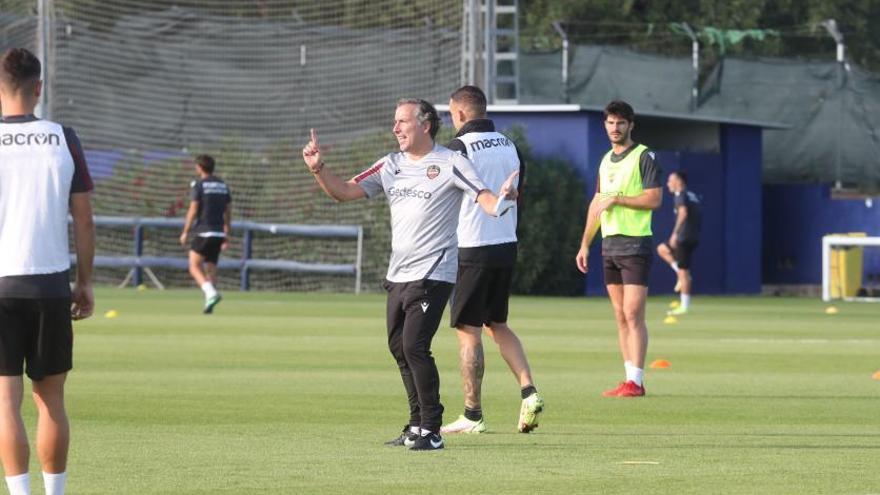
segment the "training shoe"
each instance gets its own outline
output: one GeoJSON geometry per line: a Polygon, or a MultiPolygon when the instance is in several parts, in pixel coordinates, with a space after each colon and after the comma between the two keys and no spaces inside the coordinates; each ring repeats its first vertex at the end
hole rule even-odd
{"type": "Polygon", "coordinates": [[[477,434],[486,432],[487,428],[483,418],[477,421],[473,421],[467,418],[463,415],[460,415],[457,420],[441,427],[440,433],[445,434],[456,434],[460,433],[465,434],[477,434]]]}
{"type": "Polygon", "coordinates": [[[542,397],[536,393],[534,393],[522,400],[521,408],[519,417],[518,428],[519,432],[524,433],[528,433],[538,427],[538,417],[544,408],[544,402],[542,397]]]}
{"type": "Polygon", "coordinates": [[[677,308],[667,311],[667,316],[678,316],[685,315],[688,313],[688,309],[681,306],[677,307],[677,308]]]}
{"type": "Polygon", "coordinates": [[[416,439],[410,450],[417,451],[422,451],[439,450],[444,448],[444,443],[442,438],[439,434],[429,433],[429,434],[420,436],[416,439]]]}
{"type": "Polygon", "coordinates": [[[203,311],[204,314],[212,314],[214,307],[223,299],[219,293],[207,299],[203,311]]]}
{"type": "Polygon", "coordinates": [[[602,397],[618,397],[622,391],[625,387],[627,382],[620,382],[616,388],[607,390],[602,393],[602,397]]]}
{"type": "Polygon", "coordinates": [[[417,439],[419,438],[419,434],[411,431],[409,425],[405,425],[403,429],[402,433],[396,438],[392,440],[385,442],[385,445],[392,446],[399,446],[412,447],[417,439]]]}
{"type": "Polygon", "coordinates": [[[635,382],[631,381],[627,381],[618,395],[618,397],[640,397],[645,395],[645,390],[644,386],[638,386],[635,382]]]}

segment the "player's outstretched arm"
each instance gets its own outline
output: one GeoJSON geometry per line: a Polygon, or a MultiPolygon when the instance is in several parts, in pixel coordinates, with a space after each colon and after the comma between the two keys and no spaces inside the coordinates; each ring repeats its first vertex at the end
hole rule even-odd
{"type": "Polygon", "coordinates": [[[325,164],[322,159],[321,152],[316,131],[311,128],[310,135],[310,140],[303,149],[303,159],[310,172],[314,175],[317,182],[327,195],[338,201],[343,202],[365,198],[367,194],[362,187],[352,181],[346,181],[333,174],[325,168],[325,164]]]}
{"type": "Polygon", "coordinates": [[[589,247],[598,231],[600,224],[599,217],[602,211],[608,208],[610,203],[609,199],[604,199],[597,193],[592,199],[588,208],[586,222],[581,244],[579,251],[576,256],[576,264],[578,269],[583,273],[587,273],[588,269],[588,261],[589,247]]]}
{"type": "Polygon", "coordinates": [[[662,188],[658,187],[643,190],[643,192],[636,196],[620,196],[615,199],[614,204],[640,210],[657,210],[662,204],[662,188]]]}
{"type": "Polygon", "coordinates": [[[95,245],[95,228],[89,192],[71,194],[70,205],[70,210],[73,221],[74,244],[77,259],[76,266],[77,275],[72,294],[71,318],[75,320],[87,318],[92,315],[94,308],[94,299],[92,287],[92,275],[95,245]]]}
{"type": "Polygon", "coordinates": [[[189,232],[195,220],[196,216],[198,212],[198,201],[191,200],[190,205],[187,211],[183,228],[179,237],[179,241],[181,245],[185,247],[187,240],[189,232]]]}
{"type": "Polygon", "coordinates": [[[511,207],[515,206],[518,193],[517,187],[513,184],[515,179],[519,174],[519,171],[514,171],[505,181],[502,185],[497,196],[489,190],[483,190],[477,197],[477,201],[486,213],[493,216],[500,216],[507,212],[511,207]]]}

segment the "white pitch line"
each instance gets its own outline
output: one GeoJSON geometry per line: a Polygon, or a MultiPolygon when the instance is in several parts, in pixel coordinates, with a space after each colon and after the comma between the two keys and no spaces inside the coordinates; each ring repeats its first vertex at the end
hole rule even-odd
{"type": "Polygon", "coordinates": [[[772,339],[750,338],[723,338],[718,340],[719,342],[732,343],[763,344],[804,344],[808,345],[825,344],[880,344],[880,339],[772,339]]]}
{"type": "Polygon", "coordinates": [[[660,463],[661,462],[653,461],[623,461],[619,464],[628,465],[659,465],[660,463]]]}

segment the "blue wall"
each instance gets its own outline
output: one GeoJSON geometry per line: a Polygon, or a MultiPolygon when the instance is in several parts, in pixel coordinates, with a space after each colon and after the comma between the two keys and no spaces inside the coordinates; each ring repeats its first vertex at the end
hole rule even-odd
{"type": "MultiPolygon", "coordinates": [[[[880,236],[880,201],[868,207],[865,200],[851,200],[831,199],[830,187],[821,185],[768,185],[763,188],[764,213],[763,240],[763,281],[768,284],[821,284],[821,236],[834,233],[865,232],[870,236],[880,236]]],[[[878,271],[880,262],[866,251],[866,269],[878,271]]]]}
{"type": "MultiPolygon", "coordinates": [[[[760,293],[761,288],[762,258],[761,129],[756,127],[729,125],[719,125],[721,154],[658,150],[658,160],[664,171],[664,202],[662,208],[654,213],[653,230],[656,244],[667,239],[674,224],[672,198],[665,190],[665,175],[674,170],[682,169],[688,172],[691,189],[702,196],[704,204],[703,238],[694,258],[694,293],[702,294],[760,293]]],[[[495,112],[490,115],[499,131],[517,125],[522,127],[536,157],[564,159],[573,165],[585,180],[588,199],[592,197],[600,161],[610,147],[604,129],[602,112],[577,112],[495,112]]],[[[591,249],[591,270],[586,277],[585,292],[590,295],[606,295],[601,267],[601,242],[595,242],[591,249]]],[[[671,293],[675,282],[674,272],[656,256],[649,285],[651,293],[671,293]]]]}

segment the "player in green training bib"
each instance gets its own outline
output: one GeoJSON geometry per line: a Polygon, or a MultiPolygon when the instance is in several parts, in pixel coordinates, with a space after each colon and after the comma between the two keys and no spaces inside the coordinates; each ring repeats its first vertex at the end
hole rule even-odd
{"type": "Polygon", "coordinates": [[[645,394],[643,372],[648,340],[645,311],[648,282],[653,250],[651,225],[652,211],[660,207],[662,200],[661,171],[652,152],[646,146],[633,142],[631,135],[634,125],[634,110],[624,101],[612,101],[605,109],[605,129],[613,148],[603,157],[599,170],[596,193],[589,206],[586,224],[580,249],[576,257],[577,269],[586,274],[588,270],[588,252],[590,244],[601,225],[604,279],[615,314],[618,330],[619,344],[624,363],[626,378],[619,386],[602,394],[607,397],[639,397],[645,394]]]}

